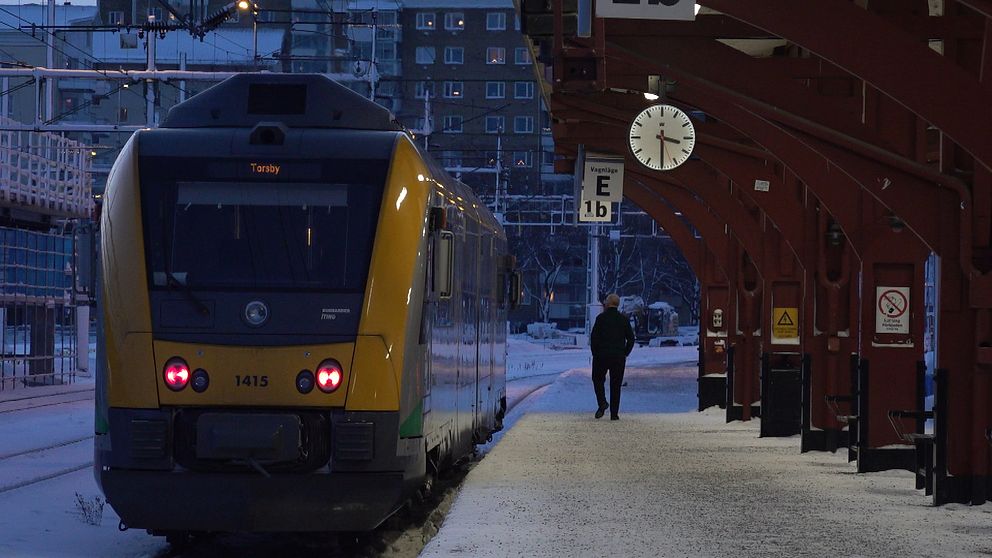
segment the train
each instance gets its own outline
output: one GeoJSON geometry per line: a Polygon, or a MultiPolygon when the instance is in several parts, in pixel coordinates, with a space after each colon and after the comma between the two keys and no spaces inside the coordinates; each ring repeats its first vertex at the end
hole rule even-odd
{"type": "Polygon", "coordinates": [[[126,142],[110,172],[101,213],[94,475],[107,501],[121,518],[121,528],[141,528],[176,543],[202,532],[351,532],[372,530],[428,485],[438,472],[467,456],[501,429],[506,409],[506,312],[520,300],[520,279],[501,224],[473,192],[430,159],[388,110],[322,75],[240,73],[173,107],[158,128],[138,131],[126,142]]]}

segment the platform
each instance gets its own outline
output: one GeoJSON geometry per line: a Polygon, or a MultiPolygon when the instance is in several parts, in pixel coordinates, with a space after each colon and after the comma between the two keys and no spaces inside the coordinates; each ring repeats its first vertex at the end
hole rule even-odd
{"type": "Polygon", "coordinates": [[[430,542],[420,556],[626,556],[964,556],[982,554],[992,549],[992,504],[976,507],[952,504],[937,509],[914,485],[913,476],[904,470],[858,475],[843,453],[799,454],[799,438],[758,438],[758,421],[726,424],[723,410],[694,411],[695,366],[628,370],[620,421],[592,418],[595,405],[588,369],[569,370],[545,391],[477,466],[470,472],[439,533],[430,542]]]}

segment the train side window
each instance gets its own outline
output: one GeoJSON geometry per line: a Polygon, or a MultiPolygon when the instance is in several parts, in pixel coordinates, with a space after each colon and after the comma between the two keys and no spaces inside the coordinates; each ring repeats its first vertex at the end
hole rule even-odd
{"type": "Polygon", "coordinates": [[[510,307],[514,309],[520,305],[522,297],[522,279],[520,271],[512,271],[510,275],[510,290],[509,297],[510,307]]]}
{"type": "Polygon", "coordinates": [[[454,236],[451,231],[440,231],[435,238],[435,243],[433,253],[433,289],[436,295],[440,298],[450,298],[452,290],[453,277],[452,276],[453,268],[454,236]]]}

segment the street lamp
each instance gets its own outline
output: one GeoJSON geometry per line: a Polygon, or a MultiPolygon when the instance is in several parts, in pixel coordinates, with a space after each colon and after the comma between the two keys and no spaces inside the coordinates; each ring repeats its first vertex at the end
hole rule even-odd
{"type": "Polygon", "coordinates": [[[257,16],[259,8],[257,4],[248,0],[238,0],[237,4],[237,8],[242,11],[250,11],[252,18],[252,30],[253,52],[253,61],[257,62],[258,58],[257,39],[257,16]]]}

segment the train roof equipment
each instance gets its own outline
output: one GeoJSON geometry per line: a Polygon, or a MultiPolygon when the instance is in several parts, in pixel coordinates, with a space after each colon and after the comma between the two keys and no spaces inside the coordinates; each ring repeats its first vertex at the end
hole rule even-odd
{"type": "Polygon", "coordinates": [[[234,76],[207,89],[184,102],[172,107],[159,127],[164,128],[251,128],[263,123],[278,123],[291,128],[315,128],[399,131],[403,130],[390,111],[346,87],[320,74],[287,74],[247,73],[234,76]]]}

